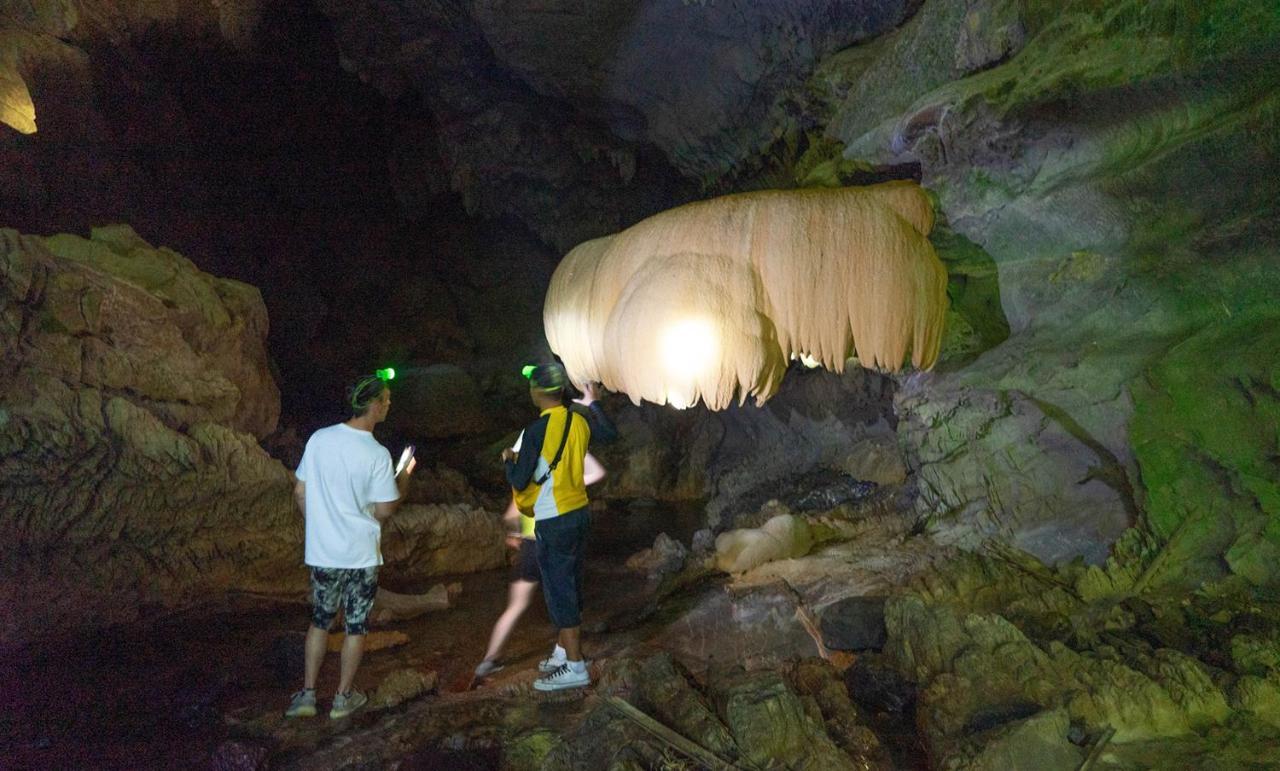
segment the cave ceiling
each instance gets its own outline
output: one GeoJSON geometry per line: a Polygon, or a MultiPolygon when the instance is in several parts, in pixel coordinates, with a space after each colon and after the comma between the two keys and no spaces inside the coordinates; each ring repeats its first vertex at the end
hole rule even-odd
{"type": "Polygon", "coordinates": [[[41,70],[73,73],[59,80],[90,81],[90,59],[161,35],[197,49],[220,45],[252,60],[273,44],[262,23],[285,5],[309,6],[327,19],[339,64],[385,97],[392,150],[389,166],[394,194],[410,220],[425,203],[422,191],[454,190],[470,213],[514,220],[561,252],[588,238],[613,232],[659,210],[694,197],[744,164],[751,164],[799,120],[791,102],[822,56],[896,28],[916,10],[920,0],[841,0],[694,2],[687,0],[451,2],[440,0],[317,0],[313,3],[272,3],[261,0],[174,0],[170,2],[98,2],[94,0],[36,0],[0,4],[0,28],[8,55],[0,60],[0,85],[5,86],[7,112],[24,131],[41,122],[41,70]],[[35,119],[30,118],[25,88],[34,84],[35,119]]]}

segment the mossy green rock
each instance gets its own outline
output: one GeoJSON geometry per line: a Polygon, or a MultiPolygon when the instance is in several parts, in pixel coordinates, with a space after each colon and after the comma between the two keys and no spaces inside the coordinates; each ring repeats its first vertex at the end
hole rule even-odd
{"type": "Polygon", "coordinates": [[[1212,577],[1218,555],[1225,554],[1228,567],[1257,585],[1271,585],[1280,580],[1280,390],[1280,311],[1263,309],[1214,324],[1172,348],[1132,389],[1136,409],[1130,430],[1147,494],[1148,519],[1156,534],[1171,540],[1192,579],[1212,577]]]}

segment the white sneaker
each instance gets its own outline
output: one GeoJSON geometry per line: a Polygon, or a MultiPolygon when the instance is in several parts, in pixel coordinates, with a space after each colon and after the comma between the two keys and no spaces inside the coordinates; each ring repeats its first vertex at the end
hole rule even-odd
{"type": "Polygon", "coordinates": [[[539,673],[547,674],[555,671],[566,664],[567,659],[558,657],[554,655],[541,661],[537,666],[539,673]]]}
{"type": "Polygon", "coordinates": [[[580,672],[574,672],[566,662],[545,676],[534,681],[533,688],[539,691],[552,691],[584,687],[591,683],[589,673],[585,668],[580,672]]]}

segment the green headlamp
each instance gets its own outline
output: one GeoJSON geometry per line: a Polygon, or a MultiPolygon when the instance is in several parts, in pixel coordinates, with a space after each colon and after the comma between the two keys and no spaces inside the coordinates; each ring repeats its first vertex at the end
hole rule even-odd
{"type": "Polygon", "coordinates": [[[525,365],[521,370],[521,374],[530,381],[532,386],[545,391],[555,391],[563,389],[567,382],[567,376],[562,366],[557,363],[549,363],[538,365],[525,365]]]}

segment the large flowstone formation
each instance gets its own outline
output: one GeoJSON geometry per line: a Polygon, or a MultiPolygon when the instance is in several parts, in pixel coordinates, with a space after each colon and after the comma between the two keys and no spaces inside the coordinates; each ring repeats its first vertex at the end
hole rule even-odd
{"type": "Polygon", "coordinates": [[[896,182],[871,187],[747,193],[691,204],[649,218],[616,235],[583,243],[568,254],[553,276],[544,311],[547,339],[577,382],[601,382],[633,399],[686,407],[703,400],[713,411],[750,398],[761,404],[775,393],[791,358],[804,357],[839,372],[852,354],[864,367],[896,371],[909,358],[916,367],[931,368],[939,353],[945,307],[946,274],[927,238],[934,221],[929,197],[914,183],[896,182]]]}

